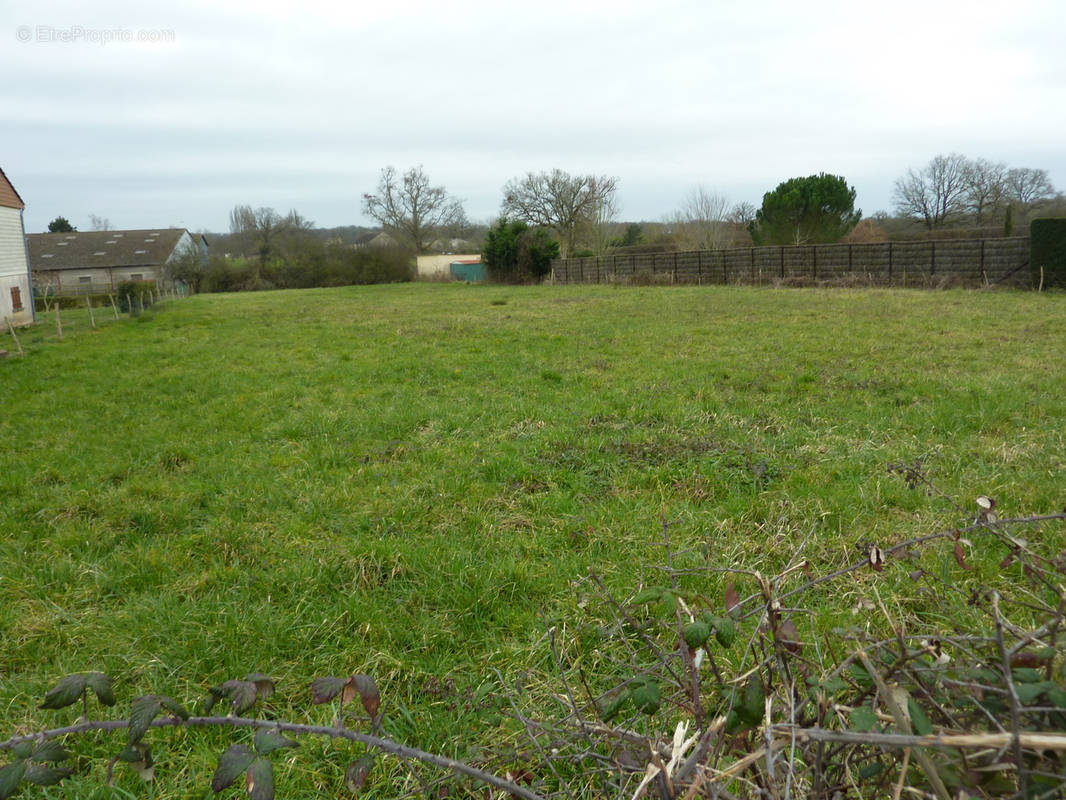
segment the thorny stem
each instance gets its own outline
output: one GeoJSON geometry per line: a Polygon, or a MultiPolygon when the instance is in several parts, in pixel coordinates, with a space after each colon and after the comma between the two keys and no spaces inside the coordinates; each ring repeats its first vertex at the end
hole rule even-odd
{"type": "MultiPolygon", "coordinates": [[[[503,790],[524,800],[545,800],[541,796],[527,788],[463,762],[404,745],[388,739],[337,727],[310,725],[237,717],[190,717],[186,719],[171,717],[154,719],[149,727],[193,728],[210,726],[274,730],[299,735],[314,735],[359,742],[402,759],[411,759],[449,770],[503,790]]],[[[89,720],[72,725],[14,737],[0,743],[0,751],[10,749],[22,742],[37,742],[67,735],[99,730],[112,731],[128,728],[129,720],[89,720]]]]}
{"type": "Polygon", "coordinates": [[[1028,796],[1028,777],[1023,765],[1021,746],[1019,735],[1021,725],[1020,720],[1020,703],[1013,681],[1010,659],[1003,639],[1003,624],[999,608],[999,593],[993,590],[992,599],[992,608],[996,629],[996,642],[1001,660],[1002,670],[1010,704],[1012,744],[1013,755],[1018,772],[1021,796],[1028,796]]]}

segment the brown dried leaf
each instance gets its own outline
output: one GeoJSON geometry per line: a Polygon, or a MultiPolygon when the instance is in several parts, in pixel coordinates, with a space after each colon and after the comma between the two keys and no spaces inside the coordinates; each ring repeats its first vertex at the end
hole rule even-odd
{"type": "Polygon", "coordinates": [[[374,764],[374,756],[364,756],[359,759],[350,763],[347,767],[345,773],[345,784],[349,791],[355,794],[360,793],[365,783],[374,764]]]}
{"type": "Polygon", "coordinates": [[[1033,651],[1022,651],[1013,655],[1010,660],[1011,667],[1016,668],[1037,668],[1039,665],[1039,659],[1037,653],[1033,651]]]}
{"type": "Polygon", "coordinates": [[[724,605],[728,613],[731,612],[740,605],[740,599],[738,594],[736,591],[732,582],[731,582],[725,587],[724,600],[724,605]]]}
{"type": "Polygon", "coordinates": [[[910,579],[915,582],[919,581],[924,574],[924,570],[919,568],[910,572],[909,575],[910,579]]]}
{"type": "Polygon", "coordinates": [[[801,651],[802,647],[799,633],[794,623],[791,619],[787,619],[779,625],[777,631],[778,639],[787,651],[797,654],[801,651]]]}
{"type": "Polygon", "coordinates": [[[999,565],[1000,569],[1005,569],[1009,567],[1016,559],[1017,551],[1012,549],[1002,560],[999,565]]]}
{"type": "Polygon", "coordinates": [[[869,553],[869,561],[870,565],[875,571],[880,572],[884,569],[885,561],[883,551],[876,545],[871,545],[869,553]]]}
{"type": "Polygon", "coordinates": [[[959,566],[966,570],[972,569],[972,567],[966,563],[965,556],[965,552],[961,542],[956,541],[953,551],[955,559],[959,566]]]}
{"type": "Polygon", "coordinates": [[[359,694],[364,708],[372,719],[376,719],[381,702],[379,690],[374,680],[370,677],[364,674],[356,674],[350,679],[349,683],[353,685],[359,694]]]}
{"type": "Polygon", "coordinates": [[[995,500],[986,496],[982,495],[976,498],[976,503],[981,510],[985,512],[992,510],[995,506],[995,500]]]}

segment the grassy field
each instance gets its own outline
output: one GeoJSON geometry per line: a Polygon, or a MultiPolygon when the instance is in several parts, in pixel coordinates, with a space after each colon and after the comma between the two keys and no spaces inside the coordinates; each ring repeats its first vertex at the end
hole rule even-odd
{"type": "MultiPolygon", "coordinates": [[[[571,585],[593,569],[621,596],[652,579],[663,558],[663,519],[680,560],[774,573],[809,535],[805,553],[817,573],[844,566],[871,543],[890,543],[960,523],[950,504],[887,473],[888,462],[920,460],[937,487],[969,507],[978,493],[994,496],[1003,515],[1060,511],[1066,498],[1066,296],[1061,294],[733,288],[493,287],[418,284],[195,297],[91,332],[81,314],[67,312],[62,343],[49,322],[20,334],[28,357],[0,361],[0,739],[20,725],[73,718],[33,711],[42,692],[66,672],[102,670],[116,677],[122,697],[153,691],[188,699],[226,679],[261,670],[279,679],[278,713],[303,719],[311,677],[368,671],[381,682],[389,734],[413,744],[462,756],[497,724],[496,669],[509,678],[547,667],[543,633],[583,603],[571,585]]],[[[215,762],[207,749],[161,778],[160,796],[200,796],[215,762]]],[[[906,600],[903,577],[886,572],[879,580],[902,614],[945,619],[967,613],[933,598],[906,600]]],[[[850,617],[865,577],[811,600],[812,627],[850,617]]],[[[281,780],[295,795],[334,778],[299,770],[281,780]]]]}

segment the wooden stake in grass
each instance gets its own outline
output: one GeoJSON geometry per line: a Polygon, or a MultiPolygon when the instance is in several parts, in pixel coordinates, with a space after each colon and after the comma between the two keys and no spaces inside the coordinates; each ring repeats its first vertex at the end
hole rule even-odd
{"type": "Polygon", "coordinates": [[[115,320],[119,320],[119,314],[115,300],[113,295],[108,294],[109,299],[113,308],[114,316],[115,320]]]}
{"type": "Polygon", "coordinates": [[[57,298],[55,306],[55,317],[58,341],[62,341],[63,337],[60,309],[60,303],[57,298]]]}
{"type": "Polygon", "coordinates": [[[25,355],[18,338],[13,323],[9,318],[5,316],[5,322],[15,342],[19,355],[24,358],[25,355]]]}
{"type": "Polygon", "coordinates": [[[86,295],[86,304],[88,311],[89,316],[92,329],[96,329],[95,321],[94,316],[92,305],[91,297],[88,295],[86,295]]]}

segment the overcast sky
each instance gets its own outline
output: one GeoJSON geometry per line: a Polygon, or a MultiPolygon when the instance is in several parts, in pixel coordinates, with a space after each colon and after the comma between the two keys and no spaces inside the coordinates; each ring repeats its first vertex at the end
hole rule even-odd
{"type": "Polygon", "coordinates": [[[824,171],[845,176],[866,215],[892,206],[892,181],[938,154],[952,152],[1048,170],[1057,189],[1066,189],[1066,11],[1061,0],[897,0],[892,3],[688,0],[508,3],[502,0],[397,0],[343,4],[259,0],[220,7],[217,0],[170,3],[0,0],[0,164],[27,204],[26,231],[42,231],[57,214],[88,230],[90,213],[108,218],[115,228],[184,227],[222,232],[236,203],[297,210],[320,225],[372,224],[362,213],[361,196],[374,190],[381,167],[422,165],[431,179],[464,200],[469,218],[486,221],[498,211],[503,183],[516,175],[553,168],[617,176],[623,220],[661,220],[698,184],[755,205],[782,180],[824,171]]]}

